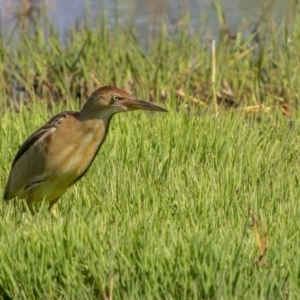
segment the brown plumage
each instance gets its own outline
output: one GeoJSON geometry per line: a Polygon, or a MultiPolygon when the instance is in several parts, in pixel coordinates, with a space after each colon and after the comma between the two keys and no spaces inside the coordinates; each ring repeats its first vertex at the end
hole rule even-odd
{"type": "Polygon", "coordinates": [[[9,200],[14,197],[25,199],[28,205],[36,201],[46,201],[50,202],[49,209],[50,213],[54,214],[53,208],[55,204],[68,188],[85,175],[105,140],[108,132],[110,121],[115,113],[139,109],[155,111],[166,111],[165,109],[150,103],[138,100],[132,97],[126,92],[120,89],[110,86],[106,86],[95,91],[87,100],[81,111],[77,112],[73,111],[67,111],[59,113],[51,119],[43,126],[31,135],[22,145],[14,158],[4,194],[4,200],[9,200]]]}

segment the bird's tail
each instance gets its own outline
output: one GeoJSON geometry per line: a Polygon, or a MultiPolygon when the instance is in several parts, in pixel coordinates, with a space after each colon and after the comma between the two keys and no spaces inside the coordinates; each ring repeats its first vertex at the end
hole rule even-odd
{"type": "Polygon", "coordinates": [[[12,199],[14,197],[10,195],[9,194],[7,188],[6,188],[3,194],[2,198],[4,201],[8,201],[12,199]]]}

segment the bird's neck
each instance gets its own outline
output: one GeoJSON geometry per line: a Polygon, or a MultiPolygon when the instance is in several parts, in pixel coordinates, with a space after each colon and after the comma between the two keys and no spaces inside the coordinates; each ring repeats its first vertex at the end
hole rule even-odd
{"type": "Polygon", "coordinates": [[[103,107],[103,108],[95,106],[94,104],[88,101],[87,101],[83,107],[79,114],[79,118],[81,121],[92,120],[99,120],[105,122],[105,123],[110,121],[114,114],[115,114],[119,112],[120,110],[116,107],[103,107]]]}
{"type": "Polygon", "coordinates": [[[82,109],[84,110],[80,111],[78,118],[83,124],[89,124],[93,125],[99,124],[103,124],[105,127],[109,125],[111,119],[115,113],[116,112],[112,109],[108,109],[95,111],[89,111],[82,109]]]}

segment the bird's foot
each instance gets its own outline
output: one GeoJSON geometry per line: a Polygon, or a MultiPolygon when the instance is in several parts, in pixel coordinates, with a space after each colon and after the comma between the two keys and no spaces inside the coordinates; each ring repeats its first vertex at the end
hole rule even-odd
{"type": "Polygon", "coordinates": [[[59,216],[59,212],[58,214],[57,211],[54,205],[51,206],[50,205],[48,210],[52,219],[54,220],[58,220],[63,221],[63,218],[59,216]]]}

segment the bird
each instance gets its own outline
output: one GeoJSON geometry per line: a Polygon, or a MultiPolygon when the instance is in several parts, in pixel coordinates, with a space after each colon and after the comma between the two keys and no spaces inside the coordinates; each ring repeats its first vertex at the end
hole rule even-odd
{"type": "Polygon", "coordinates": [[[104,86],[96,90],[90,95],[80,111],[64,111],[54,116],[45,124],[28,137],[18,150],[13,160],[4,193],[3,199],[7,201],[16,197],[25,200],[25,204],[30,208],[31,203],[45,201],[49,202],[49,211],[52,216],[57,216],[55,205],[63,194],[74,184],[86,174],[107,137],[111,120],[116,113],[138,110],[144,110],[162,112],[167,112],[167,110],[152,103],[136,99],[127,92],[119,88],[112,86],[104,86]]]}

